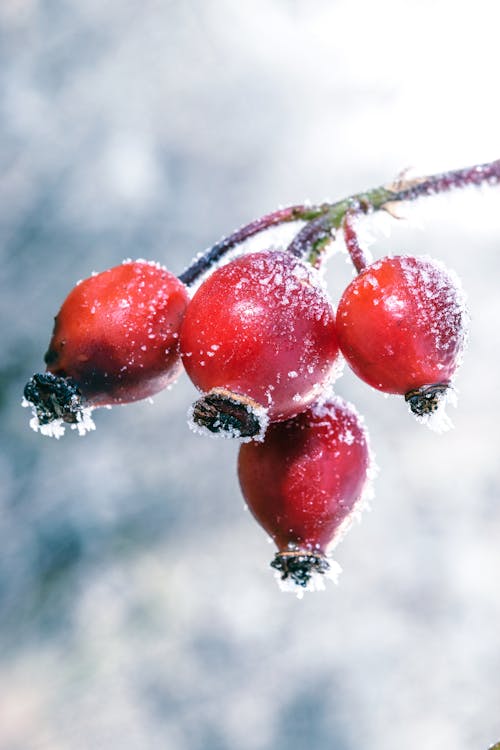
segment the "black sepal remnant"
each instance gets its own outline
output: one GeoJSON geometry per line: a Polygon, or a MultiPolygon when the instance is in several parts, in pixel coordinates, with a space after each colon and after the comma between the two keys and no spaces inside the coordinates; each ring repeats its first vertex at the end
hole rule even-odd
{"type": "Polygon", "coordinates": [[[75,424],[80,420],[84,402],[82,395],[77,385],[69,379],[53,375],[51,372],[33,374],[24,389],[24,396],[27,402],[33,406],[40,425],[49,424],[55,420],[60,419],[69,424],[75,424]]]}
{"type": "Polygon", "coordinates": [[[314,573],[325,574],[330,568],[329,562],[322,553],[314,553],[307,551],[296,550],[289,552],[278,552],[270,565],[280,572],[280,576],[281,580],[292,579],[295,584],[306,588],[313,574],[314,573]]]}
{"type": "Polygon", "coordinates": [[[437,411],[440,402],[449,386],[444,383],[438,383],[411,390],[405,394],[405,401],[408,402],[410,409],[416,416],[420,417],[428,415],[437,411]]]}
{"type": "Polygon", "coordinates": [[[263,435],[268,420],[264,419],[265,410],[250,398],[245,396],[241,396],[223,388],[214,388],[195,402],[192,411],[192,418],[195,423],[213,433],[226,433],[230,436],[245,438],[258,438],[263,435]]]}

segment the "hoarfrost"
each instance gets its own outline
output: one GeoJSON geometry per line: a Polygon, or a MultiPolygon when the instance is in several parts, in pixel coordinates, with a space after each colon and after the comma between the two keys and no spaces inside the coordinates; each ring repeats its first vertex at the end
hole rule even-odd
{"type": "Polygon", "coordinates": [[[346,429],[341,438],[347,445],[351,445],[354,441],[354,436],[351,430],[347,429],[346,429]]]}
{"type": "MultiPolygon", "coordinates": [[[[340,413],[351,412],[360,427],[367,447],[368,457],[368,462],[365,481],[360,496],[347,516],[337,530],[329,546],[331,552],[342,540],[353,524],[361,521],[363,513],[371,509],[371,502],[375,496],[374,487],[374,482],[380,470],[376,462],[375,455],[371,446],[370,437],[365,425],[365,420],[359,413],[354,405],[338,396],[330,393],[327,398],[315,404],[312,410],[315,416],[320,418],[324,417],[337,418],[337,409],[340,413]]],[[[349,446],[356,440],[350,429],[346,427],[343,434],[339,435],[339,439],[344,440],[349,446]]]]}
{"type": "Polygon", "coordinates": [[[405,308],[405,301],[400,299],[395,295],[391,295],[383,298],[383,305],[386,309],[392,313],[403,312],[405,308]]]}
{"type": "MultiPolygon", "coordinates": [[[[157,261],[144,259],[145,258],[137,258],[135,261],[131,258],[127,258],[122,261],[122,265],[133,264],[138,264],[147,265],[160,270],[167,271],[167,267],[157,261]]],[[[141,269],[139,267],[135,269],[139,273],[141,269]]]]}
{"type": "Polygon", "coordinates": [[[467,298],[460,278],[456,272],[447,268],[442,262],[426,255],[416,258],[400,256],[401,268],[406,278],[410,289],[417,289],[422,288],[425,298],[436,303],[436,307],[433,311],[432,329],[436,336],[436,344],[442,349],[445,342],[441,341],[443,331],[456,326],[456,316],[460,317],[461,325],[464,332],[463,337],[465,338],[469,322],[469,315],[467,307],[467,298]]]}
{"type": "Polygon", "coordinates": [[[79,436],[84,436],[87,432],[94,431],[96,427],[91,415],[93,411],[93,407],[84,407],[77,415],[77,423],[70,425],[71,429],[77,429],[79,436]]]}
{"type": "Polygon", "coordinates": [[[58,440],[65,432],[65,425],[62,419],[57,419],[47,424],[40,424],[38,418],[35,414],[30,421],[29,426],[36,432],[48,437],[53,437],[58,440]]]}
{"type": "MultiPolygon", "coordinates": [[[[23,408],[32,407],[32,416],[29,423],[30,428],[36,432],[40,432],[41,435],[58,439],[65,434],[65,430],[68,425],[61,419],[55,419],[47,424],[41,424],[37,415],[35,407],[23,397],[21,404],[23,408]]],[[[79,435],[83,436],[88,432],[95,430],[96,427],[91,415],[94,409],[93,407],[84,407],[76,414],[77,422],[70,425],[71,429],[77,430],[79,435]]]]}
{"type": "Polygon", "coordinates": [[[457,389],[450,385],[443,393],[438,395],[438,402],[437,409],[433,412],[420,416],[413,414],[410,407],[408,407],[411,414],[415,417],[417,421],[425,425],[434,432],[441,434],[448,431],[454,427],[453,423],[446,411],[446,407],[450,404],[456,408],[458,399],[457,389]]]}
{"type": "Polygon", "coordinates": [[[306,586],[297,585],[294,581],[288,578],[283,580],[279,571],[275,571],[274,575],[277,581],[279,587],[282,592],[290,593],[294,593],[298,599],[302,599],[306,591],[312,592],[317,591],[325,591],[325,579],[337,584],[339,576],[342,571],[341,566],[334,560],[327,556],[329,568],[325,573],[319,573],[316,571],[312,571],[311,576],[306,586]]]}

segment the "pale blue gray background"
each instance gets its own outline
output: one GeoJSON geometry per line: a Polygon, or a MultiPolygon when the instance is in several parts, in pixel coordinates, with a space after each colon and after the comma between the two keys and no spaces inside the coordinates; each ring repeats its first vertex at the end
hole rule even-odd
{"type": "MultiPolygon", "coordinates": [[[[415,214],[424,229],[397,226],[388,241],[379,232],[373,253],[399,250],[436,255],[459,272],[468,291],[472,313],[471,345],[458,380],[460,402],[453,433],[438,437],[412,421],[401,402],[368,390],[346,371],[337,388],[365,414],[381,470],[372,509],[335,553],[344,570],[338,587],[299,600],[278,592],[268,565],[273,549],[243,506],[235,475],[236,445],[205,440],[186,429],[185,413],[195,391],[185,379],[150,403],[97,413],[98,431],[82,439],[71,433],[58,443],[32,433],[19,403],[24,382],[41,364],[56,310],[75,281],[133,256],[157,259],[179,273],[195,254],[237,226],[282,204],[336,197],[392,179],[404,167],[433,171],[500,157],[496,2],[297,1],[162,0],[2,0],[0,7],[0,215],[2,342],[0,389],[2,444],[0,480],[0,746],[1,750],[355,750],[483,750],[500,737],[500,529],[498,431],[500,188],[427,202],[415,214]]],[[[331,260],[327,278],[336,296],[352,274],[342,255],[331,260]]]]}

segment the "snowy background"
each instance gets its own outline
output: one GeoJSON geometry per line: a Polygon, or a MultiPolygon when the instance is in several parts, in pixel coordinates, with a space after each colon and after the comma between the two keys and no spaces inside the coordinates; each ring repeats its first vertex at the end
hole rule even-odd
{"type": "MultiPolygon", "coordinates": [[[[401,400],[370,391],[346,371],[336,389],[364,413],[381,470],[371,510],[335,551],[344,571],[337,587],[299,599],[279,592],[268,565],[274,551],[243,506],[235,475],[236,445],[203,439],[187,430],[185,416],[195,391],[185,378],[153,402],[96,413],[97,432],[82,438],[71,432],[58,442],[34,434],[19,403],[25,380],[41,367],[55,312],[75,281],[133,256],[157,259],[179,274],[194,255],[236,227],[283,204],[336,198],[392,180],[406,166],[421,174],[500,157],[498,8],[494,0],[454,1],[256,0],[249,4],[217,0],[2,0],[0,7],[0,226],[2,309],[0,505],[0,750],[323,750],[483,750],[500,737],[500,473],[498,461],[500,192],[494,188],[422,202],[412,215],[423,227],[396,224],[389,240],[378,232],[373,254],[401,250],[434,255],[459,272],[469,295],[472,318],[470,347],[457,383],[461,395],[453,432],[438,436],[413,422],[401,400]]],[[[352,276],[344,255],[332,257],[327,272],[334,297],[352,276]]]]}

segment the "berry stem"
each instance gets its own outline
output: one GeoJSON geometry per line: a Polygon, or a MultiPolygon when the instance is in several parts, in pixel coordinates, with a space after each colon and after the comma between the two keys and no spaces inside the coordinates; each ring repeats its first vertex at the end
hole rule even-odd
{"type": "MultiPolygon", "coordinates": [[[[330,241],[334,241],[336,233],[342,226],[348,213],[356,215],[367,214],[382,210],[392,213],[398,204],[471,186],[496,185],[500,182],[500,159],[491,162],[413,179],[398,179],[393,183],[356,194],[338,202],[331,204],[327,212],[321,216],[321,226],[317,235],[310,231],[308,224],[301,230],[289,246],[288,250],[301,256],[315,266],[319,266],[327,243],[322,241],[327,232],[329,232],[330,241]]],[[[362,260],[357,257],[356,262],[362,260]]]]}
{"type": "MultiPolygon", "coordinates": [[[[399,179],[387,186],[382,186],[355,194],[338,202],[313,205],[297,205],[280,209],[251,222],[221,240],[192,262],[178,278],[187,285],[192,285],[226,254],[244,241],[272,227],[291,222],[300,221],[307,222],[288,247],[288,252],[308,260],[314,266],[320,265],[326,246],[335,239],[335,235],[344,223],[347,213],[366,214],[381,210],[392,211],[397,204],[470,186],[497,185],[500,181],[500,159],[490,162],[412,179],[399,179]]],[[[357,269],[356,262],[363,262],[361,256],[355,254],[357,259],[354,264],[357,269]]]]}
{"type": "Polygon", "coordinates": [[[355,223],[358,212],[353,209],[347,211],[342,224],[344,240],[347,250],[357,273],[360,273],[369,263],[369,259],[365,251],[360,244],[356,230],[355,223]]]}
{"type": "Polygon", "coordinates": [[[249,224],[238,229],[230,235],[222,239],[194,260],[179,276],[180,281],[189,286],[196,282],[200,277],[210,270],[213,265],[228,252],[246,240],[272,227],[295,221],[304,221],[309,222],[326,213],[330,209],[330,204],[325,203],[316,206],[308,205],[297,205],[277,210],[258,219],[253,221],[249,224]]]}

